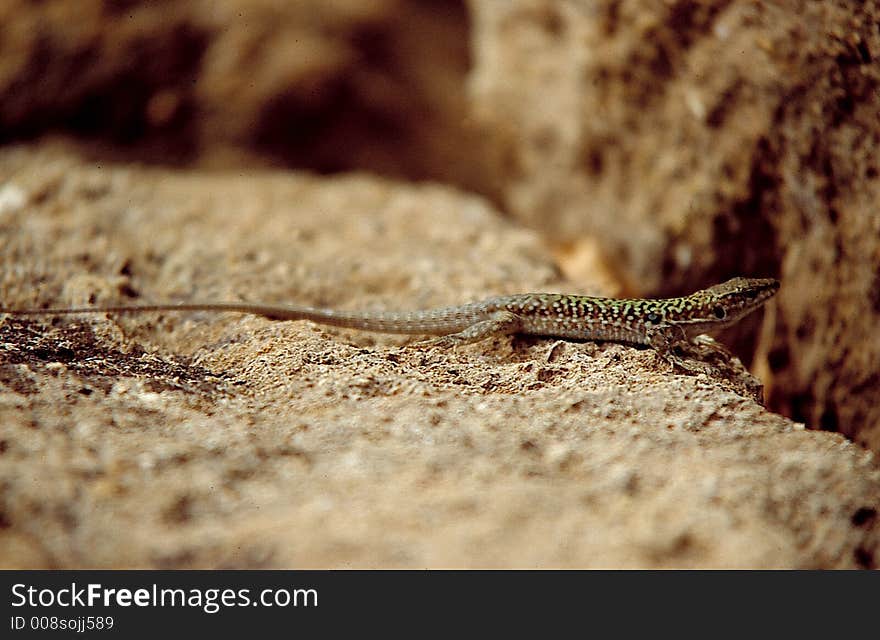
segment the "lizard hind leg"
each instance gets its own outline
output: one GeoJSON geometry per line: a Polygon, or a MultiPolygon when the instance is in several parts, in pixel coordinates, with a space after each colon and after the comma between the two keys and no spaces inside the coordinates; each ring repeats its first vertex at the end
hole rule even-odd
{"type": "Polygon", "coordinates": [[[520,317],[513,313],[506,311],[499,311],[494,313],[486,319],[478,321],[459,332],[441,336],[416,343],[412,346],[424,347],[454,348],[462,345],[476,342],[490,337],[515,333],[521,330],[522,324],[520,317]]]}

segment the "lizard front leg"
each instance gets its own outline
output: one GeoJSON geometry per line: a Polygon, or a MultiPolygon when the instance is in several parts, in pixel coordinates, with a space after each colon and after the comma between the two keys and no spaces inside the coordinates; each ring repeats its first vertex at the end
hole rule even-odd
{"type": "Polygon", "coordinates": [[[660,324],[648,330],[647,337],[648,344],[657,352],[659,356],[670,364],[673,368],[677,367],[685,371],[693,373],[705,373],[709,374],[715,372],[715,368],[704,363],[686,360],[675,353],[676,348],[690,343],[684,331],[681,327],[671,324],[660,324]]]}
{"type": "Polygon", "coordinates": [[[737,357],[723,345],[707,334],[701,334],[696,336],[691,340],[692,344],[715,352],[728,359],[733,359],[737,357]]]}

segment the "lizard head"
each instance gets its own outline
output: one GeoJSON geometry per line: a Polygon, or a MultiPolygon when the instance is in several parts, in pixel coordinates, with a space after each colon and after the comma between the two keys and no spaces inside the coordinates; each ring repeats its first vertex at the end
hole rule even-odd
{"type": "Polygon", "coordinates": [[[733,324],[760,307],[778,291],[780,284],[778,280],[769,278],[749,278],[737,277],[682,298],[674,299],[673,307],[668,310],[667,317],[676,324],[682,327],[690,337],[704,333],[717,331],[733,324]]]}

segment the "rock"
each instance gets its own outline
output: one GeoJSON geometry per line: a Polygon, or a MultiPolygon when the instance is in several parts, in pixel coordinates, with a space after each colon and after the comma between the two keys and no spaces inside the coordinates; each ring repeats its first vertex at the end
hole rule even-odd
{"type": "MultiPolygon", "coordinates": [[[[675,374],[648,349],[532,338],[498,338],[451,351],[409,346],[411,339],[236,315],[154,313],[48,318],[0,317],[0,475],[3,566],[102,567],[875,567],[880,540],[877,518],[880,469],[871,454],[837,434],[812,431],[762,408],[731,379],[675,374]]],[[[458,303],[502,292],[577,289],[562,279],[535,234],[503,221],[486,201],[442,186],[402,184],[364,175],[329,178],[268,171],[208,172],[97,165],[44,145],[0,150],[0,174],[25,198],[26,206],[7,210],[0,229],[2,301],[10,306],[202,299],[293,301],[353,308],[409,308],[458,303]]]]}
{"type": "MultiPolygon", "coordinates": [[[[471,80],[474,109],[495,148],[495,179],[510,213],[560,242],[572,243],[585,234],[596,235],[618,269],[644,294],[681,294],[737,275],[780,276],[783,285],[767,346],[769,406],[813,427],[839,432],[880,452],[880,340],[874,339],[880,315],[880,184],[876,151],[880,142],[880,36],[876,28],[880,13],[878,2],[844,3],[727,1],[646,3],[633,0],[594,3],[529,0],[473,0],[475,65],[471,80]]],[[[749,357],[756,350],[754,338],[740,337],[738,353],[749,357]]]]}
{"type": "Polygon", "coordinates": [[[216,167],[267,166],[303,167],[325,172],[359,169],[415,179],[433,178],[473,187],[488,185],[478,134],[468,124],[465,82],[468,68],[467,14],[462,2],[418,4],[407,0],[300,0],[288,3],[242,0],[161,3],[51,0],[35,4],[27,0],[6,0],[0,8],[0,142],[33,137],[51,131],[71,132],[94,157],[216,167]]]}

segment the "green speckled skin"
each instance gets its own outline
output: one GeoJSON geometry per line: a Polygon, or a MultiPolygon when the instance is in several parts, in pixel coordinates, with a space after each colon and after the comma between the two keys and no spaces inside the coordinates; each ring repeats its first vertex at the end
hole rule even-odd
{"type": "Polygon", "coordinates": [[[531,294],[504,299],[503,308],[523,317],[522,333],[643,344],[651,344],[652,331],[664,326],[673,327],[687,339],[705,333],[711,333],[729,326],[761,306],[778,291],[779,284],[777,280],[736,278],[684,297],[661,299],[615,299],[553,294],[531,294]]]}

